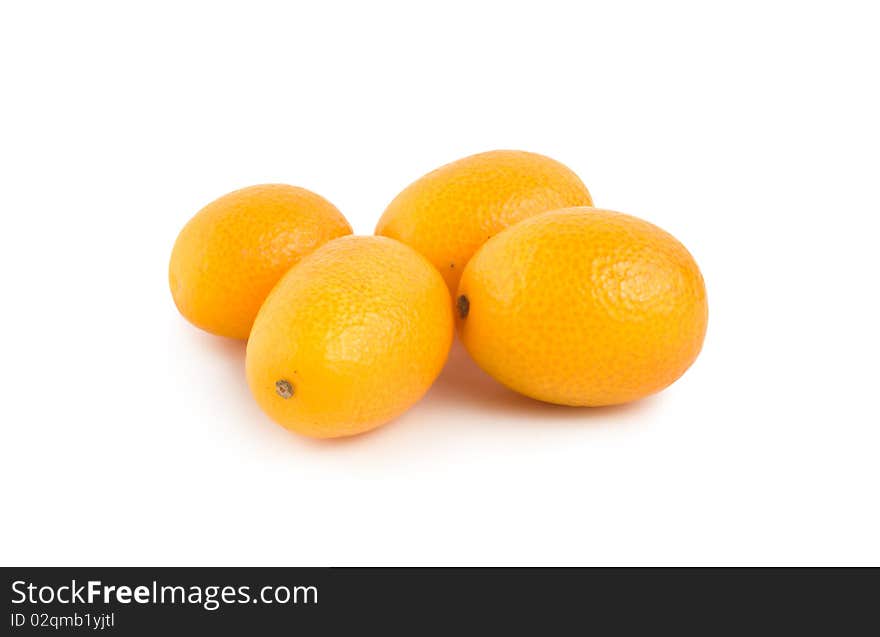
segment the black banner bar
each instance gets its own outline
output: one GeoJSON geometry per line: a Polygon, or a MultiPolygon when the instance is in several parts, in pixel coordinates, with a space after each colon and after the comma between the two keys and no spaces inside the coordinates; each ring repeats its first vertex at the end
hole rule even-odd
{"type": "Polygon", "coordinates": [[[697,628],[709,636],[724,629],[789,631],[798,624],[831,631],[827,634],[852,634],[843,629],[877,625],[875,609],[880,594],[880,572],[870,569],[633,569],[457,568],[444,569],[402,568],[3,568],[8,613],[3,634],[64,633],[134,635],[178,634],[191,630],[220,630],[237,634],[332,634],[350,630],[391,631],[414,635],[441,630],[454,635],[514,628],[542,635],[588,631],[602,627],[629,634],[653,634],[646,627],[697,628]]]}

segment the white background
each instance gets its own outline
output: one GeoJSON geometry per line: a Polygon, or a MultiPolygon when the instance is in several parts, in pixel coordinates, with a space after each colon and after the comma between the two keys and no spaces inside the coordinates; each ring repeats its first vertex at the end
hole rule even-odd
{"type": "Polygon", "coordinates": [[[0,215],[2,219],[2,416],[0,562],[9,565],[690,564],[880,564],[878,368],[878,178],[880,174],[877,19],[870,2],[588,3],[537,2],[349,3],[4,3],[0,15],[0,215]],[[481,374],[458,347],[428,397],[397,421],[371,434],[334,443],[303,439],[271,423],[251,400],[243,374],[244,345],[201,333],[177,315],[167,285],[167,263],[176,233],[203,204],[237,187],[276,180],[310,188],[336,203],[359,233],[370,233],[385,206],[404,185],[444,162],[491,148],[523,148],[556,157],[582,175],[598,205],[642,216],[675,234],[695,255],[707,282],[711,316],[704,351],[692,369],[668,391],[631,406],[593,410],[553,407],[517,397],[481,374]]]}

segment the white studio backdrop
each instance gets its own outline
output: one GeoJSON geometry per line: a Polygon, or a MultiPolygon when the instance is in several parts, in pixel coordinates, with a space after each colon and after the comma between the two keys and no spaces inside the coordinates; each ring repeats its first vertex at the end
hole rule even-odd
{"type": "Polygon", "coordinates": [[[880,564],[878,361],[877,243],[880,154],[877,15],[872,2],[543,2],[85,3],[5,2],[0,9],[0,194],[3,327],[0,562],[6,565],[727,564],[880,564]],[[243,374],[244,345],[199,332],[177,315],[167,285],[167,263],[176,233],[203,204],[237,187],[276,180],[310,188],[335,203],[359,233],[370,233],[385,206],[406,184],[444,162],[493,148],[517,148],[548,154],[580,173],[598,205],[644,217],[671,232],[691,250],[706,276],[711,318],[703,354],[682,380],[655,397],[625,407],[577,410],[546,405],[513,395],[476,370],[459,346],[428,397],[397,421],[369,435],[320,443],[296,436],[269,422],[251,399],[243,374]]]}

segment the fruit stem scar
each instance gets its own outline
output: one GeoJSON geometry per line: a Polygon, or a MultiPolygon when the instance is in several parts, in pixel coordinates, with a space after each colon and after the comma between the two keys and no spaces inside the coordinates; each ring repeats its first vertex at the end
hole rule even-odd
{"type": "Polygon", "coordinates": [[[456,304],[459,314],[462,319],[466,318],[469,312],[470,304],[468,297],[465,295],[460,295],[457,300],[456,304]]]}
{"type": "Polygon", "coordinates": [[[294,393],[294,389],[291,383],[284,379],[280,379],[275,382],[275,389],[277,394],[284,399],[288,399],[292,397],[294,393]]]}

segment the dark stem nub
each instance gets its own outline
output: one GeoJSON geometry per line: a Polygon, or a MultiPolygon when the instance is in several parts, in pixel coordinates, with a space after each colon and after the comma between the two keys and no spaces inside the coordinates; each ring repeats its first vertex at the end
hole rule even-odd
{"type": "Polygon", "coordinates": [[[456,305],[460,316],[463,320],[466,318],[469,312],[470,304],[469,299],[464,295],[460,295],[457,299],[456,305]]]}
{"type": "Polygon", "coordinates": [[[291,383],[286,380],[282,379],[275,382],[276,393],[281,397],[285,399],[288,399],[292,397],[294,393],[294,389],[291,383]]]}

